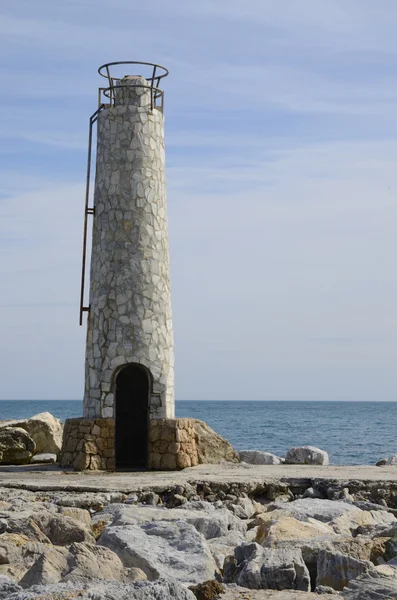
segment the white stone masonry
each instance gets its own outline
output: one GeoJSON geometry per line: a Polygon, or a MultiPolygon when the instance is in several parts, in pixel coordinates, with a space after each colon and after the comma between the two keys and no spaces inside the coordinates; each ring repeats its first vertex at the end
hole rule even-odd
{"type": "Polygon", "coordinates": [[[129,363],[138,363],[145,366],[151,373],[152,383],[150,410],[151,418],[174,418],[174,361],[169,269],[169,260],[164,151],[164,122],[161,110],[150,107],[150,91],[137,85],[148,86],[147,81],[140,77],[126,77],[120,81],[121,88],[116,95],[116,106],[104,109],[98,117],[97,149],[92,252],[90,282],[90,308],[88,320],[84,414],[88,418],[114,417],[115,376],[122,366],[129,363]]]}

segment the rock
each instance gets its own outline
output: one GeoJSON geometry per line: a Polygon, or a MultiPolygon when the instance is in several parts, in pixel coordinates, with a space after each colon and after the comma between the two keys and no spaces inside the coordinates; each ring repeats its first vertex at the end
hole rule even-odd
{"type": "Polygon", "coordinates": [[[385,465],[388,466],[393,465],[397,465],[397,454],[396,454],[386,459],[385,465]]]}
{"type": "Polygon", "coordinates": [[[93,536],[86,526],[79,522],[74,518],[62,515],[47,513],[43,512],[32,516],[32,518],[41,531],[46,535],[51,542],[55,545],[61,546],[68,545],[74,542],[87,542],[92,543],[95,541],[93,536]]]}
{"type": "Polygon", "coordinates": [[[309,498],[324,499],[325,497],[323,493],[319,490],[315,488],[311,487],[306,489],[303,495],[303,498],[309,498]]]}
{"type": "Polygon", "coordinates": [[[328,523],[341,516],[347,514],[361,514],[363,511],[345,502],[307,498],[305,499],[300,499],[287,503],[274,503],[268,506],[268,514],[270,518],[276,518],[276,515],[289,515],[301,521],[306,521],[310,518],[326,523],[328,523]],[[275,508],[273,517],[270,511],[275,508]]]}
{"type": "Polygon", "coordinates": [[[0,464],[28,464],[36,448],[35,443],[33,440],[23,428],[7,426],[0,429],[0,464]]]}
{"type": "Polygon", "coordinates": [[[295,447],[289,450],[288,451],[285,458],[285,463],[289,464],[323,465],[325,466],[329,465],[329,458],[327,452],[315,447],[311,446],[305,446],[301,447],[295,447]]]}
{"type": "Polygon", "coordinates": [[[262,584],[264,588],[279,590],[290,589],[305,591],[310,591],[310,577],[309,572],[303,560],[300,550],[296,549],[275,549],[265,553],[261,569],[262,584]]]}
{"type": "Polygon", "coordinates": [[[305,541],[336,537],[336,535],[332,528],[325,524],[311,519],[307,522],[303,522],[291,517],[285,517],[278,520],[273,520],[265,522],[260,526],[256,535],[255,541],[262,546],[267,547],[276,547],[282,542],[287,542],[291,544],[305,541]]]}
{"type": "Polygon", "coordinates": [[[281,590],[286,589],[306,591],[310,591],[310,576],[299,549],[264,549],[256,543],[248,543],[237,547],[234,551],[234,557],[230,557],[225,561],[224,578],[225,583],[233,583],[249,589],[268,589],[281,590]]]}
{"type": "Polygon", "coordinates": [[[348,586],[343,591],[343,596],[344,600],[395,600],[397,597],[397,574],[384,574],[378,567],[370,571],[349,582],[348,586]]]}
{"type": "Polygon", "coordinates": [[[338,592],[337,592],[332,588],[328,586],[317,586],[314,593],[322,595],[327,594],[332,594],[334,597],[335,599],[335,595],[339,596],[338,592]]]}
{"type": "Polygon", "coordinates": [[[356,531],[359,527],[368,526],[375,530],[379,530],[379,535],[385,536],[383,529],[389,525],[397,525],[395,516],[390,512],[383,510],[372,511],[362,510],[350,503],[339,501],[312,499],[309,498],[305,499],[299,499],[286,504],[274,503],[268,506],[268,512],[258,516],[258,524],[262,521],[275,520],[285,516],[292,516],[296,519],[302,521],[306,521],[310,518],[329,524],[333,528],[336,533],[346,535],[356,531]]]}
{"type": "Polygon", "coordinates": [[[231,512],[240,519],[244,520],[249,519],[255,514],[257,509],[254,505],[253,501],[247,497],[238,498],[233,502],[228,502],[226,505],[231,512]]]}
{"type": "Polygon", "coordinates": [[[91,526],[91,518],[90,514],[88,510],[76,507],[65,507],[61,506],[59,509],[59,514],[70,518],[85,526],[89,531],[91,526]]]}
{"type": "Polygon", "coordinates": [[[240,545],[246,541],[245,536],[241,532],[235,531],[230,531],[228,535],[222,536],[206,540],[212,555],[219,570],[223,570],[223,567],[225,559],[228,555],[233,554],[234,548],[240,545]]]}
{"type": "Polygon", "coordinates": [[[39,454],[44,453],[50,453],[59,455],[61,450],[62,444],[63,426],[60,420],[55,418],[48,412],[44,412],[34,416],[29,419],[12,421],[0,423],[0,429],[12,425],[24,429],[34,441],[36,445],[35,453],[39,454]]]}
{"type": "Polygon", "coordinates": [[[35,454],[32,458],[31,457],[30,464],[53,464],[57,462],[57,456],[56,454],[48,453],[43,453],[39,454],[35,454]]]}
{"type": "Polygon", "coordinates": [[[8,600],[11,595],[21,590],[20,586],[15,584],[12,580],[5,576],[0,575],[0,600],[8,600]]]}
{"type": "Polygon", "coordinates": [[[380,459],[377,463],[376,461],[376,466],[385,466],[387,463],[388,458],[387,460],[387,458],[384,458],[380,459]]]}
{"type": "Polygon", "coordinates": [[[42,554],[19,582],[22,587],[26,588],[35,585],[46,585],[63,581],[70,581],[76,583],[87,582],[93,579],[103,579],[109,581],[118,581],[124,578],[124,568],[118,556],[105,547],[80,543],[73,543],[69,549],[63,548],[50,547],[42,554]]]}
{"type": "Polygon", "coordinates": [[[262,451],[243,450],[239,452],[240,461],[250,464],[262,465],[280,465],[283,461],[281,458],[271,453],[262,451]]]}
{"type": "Polygon", "coordinates": [[[138,524],[111,525],[105,528],[99,540],[100,544],[105,546],[117,554],[125,567],[138,567],[145,572],[149,580],[157,579],[160,575],[171,578],[186,584],[195,584],[213,578],[216,570],[216,566],[205,540],[191,524],[181,521],[153,521],[138,524]]]}
{"type": "Polygon", "coordinates": [[[322,592],[316,593],[293,591],[250,590],[248,593],[246,589],[239,586],[231,585],[224,585],[225,590],[223,595],[219,596],[219,600],[338,600],[340,597],[338,593],[334,591],[333,594],[328,594],[322,595],[322,592]]]}
{"type": "Polygon", "coordinates": [[[217,600],[224,590],[224,588],[218,581],[214,580],[210,580],[189,588],[193,593],[198,600],[217,600]]]}
{"type": "Polygon", "coordinates": [[[237,531],[245,533],[247,529],[247,525],[225,508],[216,509],[213,505],[206,502],[184,504],[181,508],[170,509],[155,507],[136,506],[132,507],[123,505],[109,505],[102,513],[98,513],[93,519],[93,523],[103,519],[110,515],[112,516],[112,524],[120,526],[132,524],[138,524],[147,523],[153,521],[173,521],[180,520],[193,525],[198,532],[202,534],[205,539],[209,539],[216,538],[227,535],[232,531],[237,531]]]}
{"type": "Polygon", "coordinates": [[[319,551],[317,566],[317,573],[316,586],[328,586],[340,592],[351,580],[356,578],[362,574],[367,572],[373,568],[373,564],[368,561],[357,560],[348,556],[332,552],[325,550],[319,551]]]}
{"type": "Polygon", "coordinates": [[[233,448],[229,442],[223,438],[213,430],[203,421],[192,419],[196,438],[196,444],[199,464],[217,464],[225,461],[230,462],[239,462],[239,458],[238,454],[233,448]]]}
{"type": "Polygon", "coordinates": [[[0,579],[0,600],[70,600],[80,598],[84,600],[196,600],[194,593],[173,581],[163,580],[152,582],[140,582],[128,584],[113,581],[101,582],[95,581],[88,583],[61,583],[44,586],[39,585],[27,590],[15,591],[2,596],[2,584],[0,579]]]}

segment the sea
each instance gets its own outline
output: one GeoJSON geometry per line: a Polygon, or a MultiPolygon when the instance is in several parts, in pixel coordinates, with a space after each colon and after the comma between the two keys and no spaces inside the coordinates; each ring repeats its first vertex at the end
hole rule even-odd
{"type": "MultiPolygon", "coordinates": [[[[381,458],[397,453],[397,402],[347,402],[263,401],[176,401],[176,416],[197,418],[206,421],[214,430],[227,439],[238,450],[247,449],[268,451],[283,457],[290,447],[302,445],[313,445],[327,451],[330,457],[331,464],[346,465],[374,464],[381,458]]],[[[0,402],[0,420],[27,418],[38,413],[48,411],[64,422],[66,418],[82,416],[82,401],[5,400],[0,402]]]]}

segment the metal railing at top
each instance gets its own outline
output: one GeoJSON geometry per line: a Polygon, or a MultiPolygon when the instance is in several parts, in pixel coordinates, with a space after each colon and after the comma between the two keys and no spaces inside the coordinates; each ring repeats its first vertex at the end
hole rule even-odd
{"type": "Polygon", "coordinates": [[[137,77],[142,77],[148,82],[148,86],[138,84],[132,87],[150,88],[151,102],[150,100],[151,109],[156,108],[163,110],[164,104],[164,93],[160,88],[160,81],[168,75],[168,70],[164,67],[158,64],[138,61],[120,61],[103,64],[97,71],[100,75],[108,80],[109,85],[104,88],[99,88],[98,97],[98,107],[103,103],[102,95],[109,99],[110,106],[114,106],[117,101],[117,91],[122,87],[120,83],[123,77],[118,75],[118,68],[122,65],[131,65],[138,66],[143,73],[142,75],[137,75],[137,77]]]}

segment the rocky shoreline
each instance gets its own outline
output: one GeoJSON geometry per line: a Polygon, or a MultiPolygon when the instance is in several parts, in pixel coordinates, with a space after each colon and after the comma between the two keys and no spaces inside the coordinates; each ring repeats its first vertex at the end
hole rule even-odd
{"type": "MultiPolygon", "coordinates": [[[[173,598],[184,600],[238,599],[311,600],[340,597],[349,600],[368,600],[397,598],[397,478],[389,481],[312,478],[269,479],[251,481],[249,475],[242,481],[217,481],[214,472],[223,470],[221,465],[212,467],[212,478],[206,481],[199,467],[190,469],[187,482],[172,484],[173,474],[168,473],[168,484],[156,485],[157,474],[151,474],[152,484],[128,493],[106,490],[106,475],[96,475],[96,481],[104,480],[104,491],[89,491],[91,475],[79,475],[80,485],[71,485],[69,490],[52,490],[28,481],[30,473],[19,477],[19,486],[0,473],[0,599],[21,600],[36,599],[47,600],[79,598],[113,600],[125,599],[154,600],[173,598]]],[[[70,476],[62,474],[66,485],[70,476]]],[[[120,474],[120,478],[128,479],[128,474],[120,474]]]]}
{"type": "MultiPolygon", "coordinates": [[[[327,452],[312,447],[292,448],[283,458],[261,451],[242,451],[239,456],[224,443],[233,460],[219,464],[204,464],[179,471],[130,473],[88,472],[79,473],[40,463],[44,454],[53,454],[50,463],[58,459],[62,441],[62,426],[47,412],[25,421],[0,423],[0,462],[11,463],[10,444],[21,466],[0,466],[0,600],[195,600],[313,600],[342,598],[346,600],[397,600],[397,471],[393,457],[381,467],[330,467],[327,452]]],[[[220,462],[215,436],[207,429],[206,461],[220,462]]]]}

